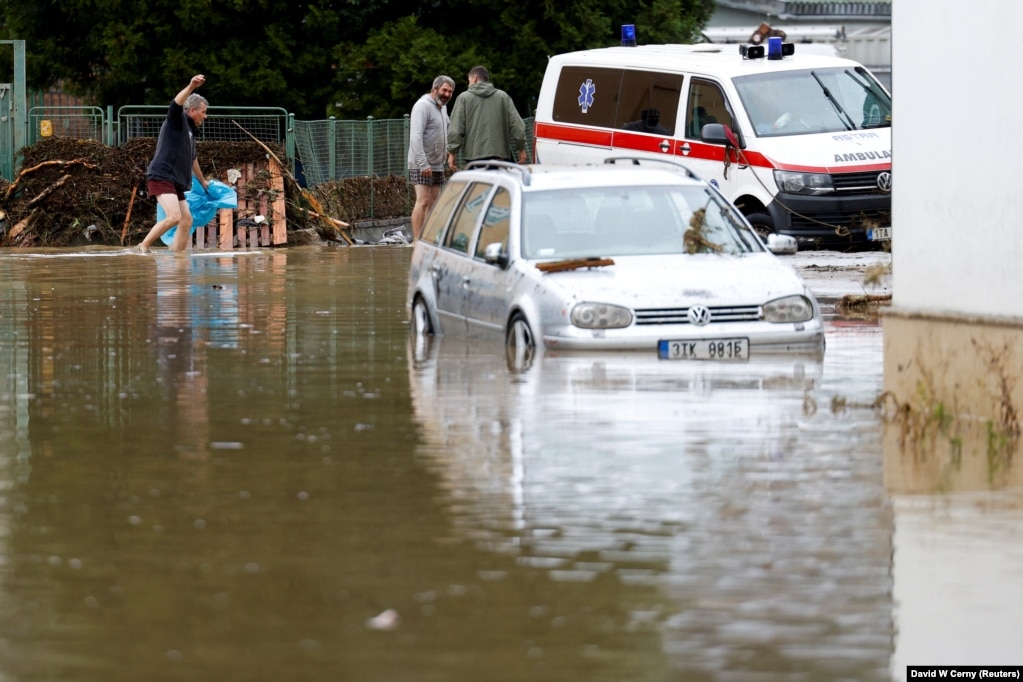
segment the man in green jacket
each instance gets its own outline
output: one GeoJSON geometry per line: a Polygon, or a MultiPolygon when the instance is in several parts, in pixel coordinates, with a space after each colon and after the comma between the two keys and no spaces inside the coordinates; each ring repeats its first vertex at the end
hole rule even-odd
{"type": "Polygon", "coordinates": [[[449,165],[452,170],[457,170],[457,157],[460,150],[466,162],[487,159],[513,161],[513,154],[517,151],[518,163],[526,163],[526,143],[524,123],[507,93],[494,87],[489,80],[488,70],[482,66],[475,66],[468,73],[469,89],[457,97],[450,119],[447,148],[449,165]]]}

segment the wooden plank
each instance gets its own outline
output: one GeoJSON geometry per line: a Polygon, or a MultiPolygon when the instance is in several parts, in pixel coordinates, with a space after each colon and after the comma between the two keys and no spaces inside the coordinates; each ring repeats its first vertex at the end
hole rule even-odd
{"type": "MultiPolygon", "coordinates": [[[[247,164],[240,167],[241,174],[237,183],[238,197],[238,207],[235,214],[235,223],[240,218],[245,216],[248,212],[248,205],[247,194],[245,191],[251,177],[251,172],[252,164],[247,164]]],[[[240,249],[248,247],[247,240],[247,230],[243,227],[237,227],[237,237],[240,249]]]]}
{"type": "MultiPolygon", "coordinates": [[[[245,173],[247,178],[247,184],[251,184],[257,182],[257,170],[254,162],[246,163],[245,173]]],[[[252,217],[258,209],[254,199],[247,199],[245,211],[240,214],[240,217],[252,217]]],[[[250,248],[258,246],[258,230],[250,228],[244,228],[248,233],[248,241],[250,248]]]]}
{"type": "Polygon", "coordinates": [[[234,216],[235,212],[233,209],[223,208],[218,211],[219,228],[219,248],[223,250],[229,250],[233,248],[234,244],[234,216]]]}
{"type": "Polygon", "coordinates": [[[286,223],[286,209],[284,183],[284,178],[280,164],[272,157],[269,161],[269,169],[274,200],[269,218],[272,223],[273,234],[272,245],[283,245],[287,244],[286,223]]]}
{"type": "Polygon", "coordinates": [[[269,231],[269,226],[266,219],[269,213],[268,198],[266,192],[260,194],[260,208],[259,215],[264,216],[264,220],[261,224],[259,229],[260,235],[260,244],[264,246],[270,246],[269,231]]]}

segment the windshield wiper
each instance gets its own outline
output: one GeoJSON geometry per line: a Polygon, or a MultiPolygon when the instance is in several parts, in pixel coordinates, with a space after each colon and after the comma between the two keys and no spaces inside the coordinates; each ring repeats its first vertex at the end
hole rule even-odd
{"type": "Polygon", "coordinates": [[[875,99],[874,107],[878,108],[878,122],[872,126],[867,126],[865,121],[864,127],[891,127],[891,122],[890,115],[886,118],[881,117],[880,112],[880,106],[879,102],[883,101],[884,97],[879,95],[876,89],[866,77],[860,71],[860,67],[854,71],[846,70],[851,80],[862,88],[866,94],[875,99]]]}
{"type": "Polygon", "coordinates": [[[837,100],[828,88],[814,71],[811,71],[811,74],[818,83],[828,100],[831,102],[847,130],[855,130],[856,126],[849,114],[845,111],[837,100]]]}

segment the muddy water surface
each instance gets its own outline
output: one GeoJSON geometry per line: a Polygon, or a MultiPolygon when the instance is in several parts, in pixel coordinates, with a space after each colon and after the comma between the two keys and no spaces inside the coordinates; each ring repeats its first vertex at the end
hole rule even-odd
{"type": "Polygon", "coordinates": [[[881,328],[876,320],[830,320],[825,358],[785,358],[739,365],[667,364],[640,355],[545,355],[526,370],[510,370],[499,344],[451,338],[410,343],[404,317],[407,247],[299,248],[259,253],[132,256],[115,251],[0,253],[0,680],[516,680],[887,679],[896,644],[893,610],[893,511],[883,488],[880,418],[870,405],[881,389],[881,328]]]}

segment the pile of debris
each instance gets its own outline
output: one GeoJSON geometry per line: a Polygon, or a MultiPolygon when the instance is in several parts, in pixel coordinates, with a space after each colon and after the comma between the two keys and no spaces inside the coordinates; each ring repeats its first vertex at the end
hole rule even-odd
{"type": "MultiPolygon", "coordinates": [[[[156,138],[135,138],[116,148],[91,140],[55,136],[23,149],[20,169],[10,183],[0,178],[0,246],[35,246],[62,247],[86,244],[127,245],[139,243],[155,222],[156,201],[146,193],[145,173],[156,146],[156,138]]],[[[309,199],[312,195],[329,218],[350,224],[371,219],[398,218],[409,215],[412,194],[404,177],[356,178],[326,183],[306,191],[293,182],[285,183],[288,231],[317,228],[309,199]]],[[[249,164],[266,165],[268,149],[257,142],[231,142],[199,141],[197,158],[207,178],[216,178],[228,183],[228,171],[249,164]]],[[[269,173],[259,173],[256,182],[249,181],[239,192],[239,201],[248,198],[255,207],[261,194],[270,191],[269,173]]],[[[283,160],[285,151],[270,146],[271,151],[283,160]]]]}

